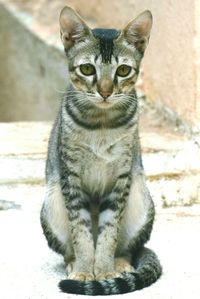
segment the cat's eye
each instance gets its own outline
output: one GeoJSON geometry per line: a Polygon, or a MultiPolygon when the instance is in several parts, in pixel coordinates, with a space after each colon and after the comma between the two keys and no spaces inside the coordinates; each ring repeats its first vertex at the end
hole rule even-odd
{"type": "Polygon", "coordinates": [[[86,63],[88,64],[84,64],[80,65],[80,71],[81,71],[83,75],[90,76],[95,74],[96,72],[95,68],[92,64],[86,63]]]}
{"type": "Polygon", "coordinates": [[[125,77],[129,75],[131,71],[131,67],[127,65],[123,64],[124,65],[121,65],[117,68],[116,75],[121,77],[125,77]]]}

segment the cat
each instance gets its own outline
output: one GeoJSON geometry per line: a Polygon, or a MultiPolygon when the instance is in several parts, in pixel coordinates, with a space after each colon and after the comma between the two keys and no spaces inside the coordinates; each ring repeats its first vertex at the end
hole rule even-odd
{"type": "Polygon", "coordinates": [[[50,136],[46,169],[46,182],[47,188],[46,195],[41,212],[41,224],[49,246],[55,251],[63,255],[66,266],[68,278],[58,283],[62,292],[89,295],[98,295],[121,294],[141,289],[150,285],[158,279],[163,271],[156,254],[143,245],[149,240],[154,220],[154,205],[146,185],[141,156],[141,150],[138,132],[138,102],[135,90],[135,83],[138,76],[140,63],[149,39],[152,22],[152,16],[150,11],[145,11],[127,25],[124,30],[120,31],[113,29],[90,29],[78,14],[71,7],[65,7],[60,13],[60,27],[61,37],[68,61],[68,65],[71,82],[69,87],[65,94],[50,136]]]}

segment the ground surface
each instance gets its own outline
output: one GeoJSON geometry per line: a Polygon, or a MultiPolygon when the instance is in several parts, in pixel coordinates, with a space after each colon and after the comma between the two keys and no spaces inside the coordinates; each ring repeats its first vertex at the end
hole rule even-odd
{"type": "MultiPolygon", "coordinates": [[[[60,293],[57,287],[58,282],[66,276],[62,257],[51,251],[48,247],[40,227],[39,213],[44,197],[44,171],[47,142],[51,124],[47,123],[1,123],[0,128],[0,170],[0,234],[1,238],[0,253],[0,280],[1,284],[0,299],[38,299],[75,298],[75,296],[60,293]]],[[[160,280],[150,287],[134,293],[134,299],[161,299],[179,299],[190,298],[195,299],[199,298],[200,290],[199,280],[200,276],[199,258],[200,246],[199,234],[200,228],[200,217],[199,192],[189,199],[186,195],[185,203],[183,197],[196,186],[196,193],[199,190],[198,167],[199,160],[197,148],[187,140],[170,135],[163,136],[161,132],[147,132],[143,131],[141,139],[143,147],[143,156],[151,190],[156,203],[157,215],[151,240],[148,245],[157,252],[163,266],[164,273],[160,280]],[[163,185],[166,190],[165,196],[167,201],[163,202],[159,194],[163,185]],[[186,182],[176,178],[188,167],[185,178],[186,182]],[[178,194],[169,183],[173,183],[176,188],[180,184],[178,194]],[[187,159],[192,150],[192,159],[187,159]],[[168,175],[174,179],[167,181],[168,175]],[[178,207],[162,208],[174,205],[178,207]],[[174,203],[171,199],[172,195],[175,199],[174,203]],[[189,207],[177,206],[185,204],[189,207]],[[184,160],[188,163],[183,164],[184,160]]],[[[126,294],[123,298],[128,298],[131,294],[126,294]]]]}
{"type": "MultiPolygon", "coordinates": [[[[50,299],[63,298],[75,298],[75,296],[66,294],[61,294],[57,287],[59,280],[65,278],[64,264],[63,259],[48,248],[40,227],[39,218],[39,212],[44,195],[44,190],[43,186],[34,186],[26,185],[14,186],[10,187],[0,186],[0,195],[6,200],[12,200],[16,202],[18,206],[14,209],[0,211],[0,233],[1,237],[0,258],[0,278],[1,284],[0,295],[1,299],[35,299],[46,298],[50,299]]],[[[163,266],[164,273],[160,280],[150,287],[134,293],[134,299],[154,299],[158,298],[167,299],[179,299],[190,298],[195,299],[199,298],[200,290],[199,280],[200,278],[199,255],[200,249],[199,234],[200,228],[200,206],[195,206],[188,208],[166,209],[158,212],[151,240],[148,245],[156,251],[159,256],[163,266]]],[[[123,295],[124,298],[128,298],[131,294],[123,295]]]]}

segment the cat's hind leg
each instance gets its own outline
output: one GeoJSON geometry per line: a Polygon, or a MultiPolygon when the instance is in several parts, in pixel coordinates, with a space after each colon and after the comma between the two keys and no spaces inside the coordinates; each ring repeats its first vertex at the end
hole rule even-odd
{"type": "Polygon", "coordinates": [[[41,224],[43,231],[48,243],[49,247],[58,253],[63,255],[66,263],[72,259],[74,255],[71,238],[70,234],[70,230],[68,218],[68,213],[64,204],[63,196],[62,195],[60,186],[58,182],[54,182],[56,183],[47,184],[47,189],[46,193],[45,200],[42,207],[40,216],[41,224]]]}

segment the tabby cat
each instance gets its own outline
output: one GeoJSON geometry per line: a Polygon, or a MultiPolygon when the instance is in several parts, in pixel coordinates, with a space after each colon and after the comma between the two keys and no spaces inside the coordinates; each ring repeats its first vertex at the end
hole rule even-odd
{"type": "Polygon", "coordinates": [[[59,286],[62,292],[91,295],[99,295],[120,294],[137,290],[150,285],[160,277],[162,271],[158,258],[154,252],[143,246],[150,238],[154,217],[154,206],[146,185],[141,156],[140,141],[138,135],[138,102],[134,86],[138,76],[140,63],[147,45],[152,25],[152,16],[150,11],[145,11],[127,25],[124,30],[120,31],[112,29],[90,29],[82,19],[70,7],[66,7],[61,11],[60,18],[61,37],[66,53],[71,83],[64,97],[50,137],[46,170],[47,191],[45,200],[41,211],[41,224],[50,248],[63,255],[67,269],[67,279],[60,282],[59,286]]]}

